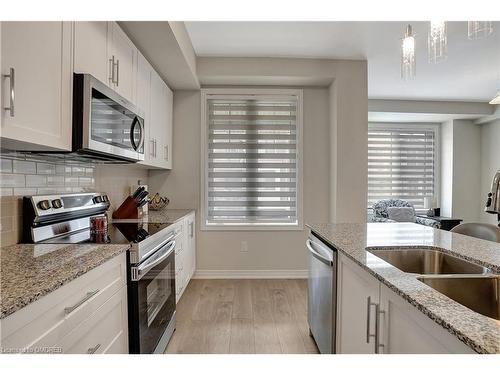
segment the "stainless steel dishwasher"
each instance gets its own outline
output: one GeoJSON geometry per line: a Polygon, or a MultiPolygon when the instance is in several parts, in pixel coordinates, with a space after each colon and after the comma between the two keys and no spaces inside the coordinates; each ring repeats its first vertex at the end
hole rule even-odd
{"type": "Polygon", "coordinates": [[[311,232],[306,244],[308,250],[309,266],[308,291],[308,320],[310,332],[316,343],[321,354],[335,353],[336,290],[337,252],[325,244],[311,232]]]}

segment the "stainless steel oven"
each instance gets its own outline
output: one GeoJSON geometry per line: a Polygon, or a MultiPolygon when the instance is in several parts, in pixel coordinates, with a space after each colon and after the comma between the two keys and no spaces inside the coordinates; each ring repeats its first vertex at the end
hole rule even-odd
{"type": "Polygon", "coordinates": [[[130,353],[163,353],[175,328],[175,310],[176,306],[175,297],[175,240],[172,232],[146,259],[137,264],[131,264],[129,278],[128,298],[129,302],[129,347],[130,353]]]}
{"type": "Polygon", "coordinates": [[[144,117],[136,106],[123,98],[103,83],[88,74],[74,74],[73,103],[73,151],[82,154],[93,156],[97,159],[118,160],[133,162],[144,160],[144,148],[145,128],[144,117]]]}

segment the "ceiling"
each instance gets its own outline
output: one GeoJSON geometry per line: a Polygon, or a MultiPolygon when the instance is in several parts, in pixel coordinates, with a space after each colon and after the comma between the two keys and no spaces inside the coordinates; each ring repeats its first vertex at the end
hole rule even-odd
{"type": "Polygon", "coordinates": [[[441,100],[476,101],[489,101],[500,88],[500,22],[494,22],[494,35],[484,39],[470,41],[467,37],[467,22],[448,22],[448,60],[438,64],[430,64],[427,59],[427,34],[428,22],[411,22],[417,37],[416,53],[417,57],[417,77],[411,81],[403,81],[400,77],[400,48],[401,38],[408,22],[185,22],[197,56],[252,57],[295,57],[341,59],[366,59],[368,63],[368,98],[377,99],[441,100]]]}

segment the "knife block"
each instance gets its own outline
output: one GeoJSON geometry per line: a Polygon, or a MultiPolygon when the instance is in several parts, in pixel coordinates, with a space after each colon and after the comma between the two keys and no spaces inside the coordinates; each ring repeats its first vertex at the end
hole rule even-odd
{"type": "Polygon", "coordinates": [[[120,219],[118,220],[127,219],[139,219],[139,210],[137,207],[137,201],[130,196],[128,196],[122,204],[118,208],[118,209],[113,212],[112,217],[114,219],[120,219]]]}

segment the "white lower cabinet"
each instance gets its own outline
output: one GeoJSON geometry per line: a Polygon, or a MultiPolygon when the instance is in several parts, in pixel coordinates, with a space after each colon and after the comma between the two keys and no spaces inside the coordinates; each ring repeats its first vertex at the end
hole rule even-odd
{"type": "Polygon", "coordinates": [[[17,350],[25,349],[29,352],[44,353],[47,348],[52,352],[91,354],[89,353],[128,353],[128,328],[127,305],[126,266],[125,252],[110,260],[45,296],[1,320],[1,347],[6,349],[17,350]]]}
{"type": "Polygon", "coordinates": [[[367,273],[363,271],[356,265],[339,254],[337,288],[337,352],[342,353],[353,353],[368,354],[375,353],[375,344],[374,340],[375,326],[375,308],[379,301],[379,282],[367,273]]]}
{"type": "Polygon", "coordinates": [[[339,252],[338,263],[337,320],[337,352],[342,354],[399,353],[415,354],[422,353],[472,353],[473,351],[442,327],[433,321],[352,261],[339,252]]]}
{"type": "Polygon", "coordinates": [[[194,225],[195,221],[195,213],[192,212],[180,221],[174,224],[176,235],[175,260],[176,298],[176,303],[180,299],[193,275],[195,271],[196,254],[195,235],[195,229],[194,225]]]}

